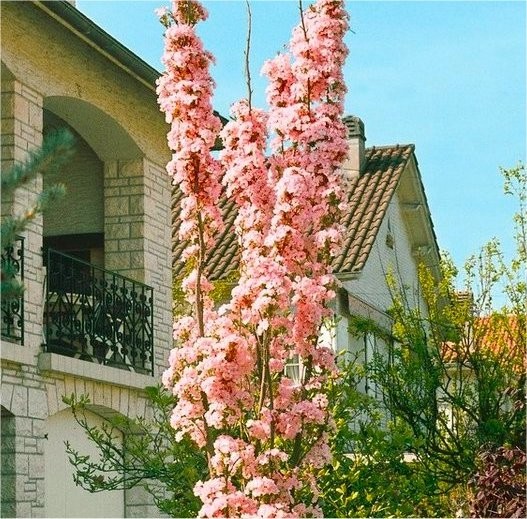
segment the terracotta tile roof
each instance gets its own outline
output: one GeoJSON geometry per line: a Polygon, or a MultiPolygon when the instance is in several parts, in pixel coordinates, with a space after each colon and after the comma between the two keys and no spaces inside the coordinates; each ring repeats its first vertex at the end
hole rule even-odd
{"type": "Polygon", "coordinates": [[[447,341],[441,344],[441,353],[445,361],[454,363],[460,363],[466,366],[470,366],[470,362],[475,354],[491,354],[494,358],[498,359],[503,366],[507,366],[514,371],[522,373],[527,369],[526,344],[527,321],[525,315],[505,315],[497,313],[491,316],[475,318],[467,323],[465,336],[458,342],[447,341]]]}
{"type": "Polygon", "coordinates": [[[358,271],[362,269],[368,257],[390,201],[405,167],[414,150],[414,145],[398,145],[366,149],[364,171],[350,182],[349,194],[350,210],[348,214],[344,215],[343,222],[346,229],[346,234],[342,254],[334,260],[334,271],[340,273],[358,271]]]}
{"type": "MultiPolygon", "coordinates": [[[[363,173],[350,181],[349,190],[350,211],[342,217],[346,230],[346,235],[342,254],[336,258],[333,266],[335,271],[339,273],[357,272],[362,269],[370,252],[380,226],[405,166],[414,152],[414,145],[397,145],[391,146],[369,148],[365,150],[365,164],[363,173]]],[[[206,260],[206,274],[210,280],[226,278],[237,269],[239,259],[235,233],[233,227],[236,212],[233,204],[222,198],[220,204],[225,224],[225,228],[206,260]]],[[[183,266],[179,259],[185,244],[178,239],[181,192],[176,187],[173,192],[172,214],[173,222],[172,230],[173,250],[173,269],[176,276],[181,274],[183,266]]]]}

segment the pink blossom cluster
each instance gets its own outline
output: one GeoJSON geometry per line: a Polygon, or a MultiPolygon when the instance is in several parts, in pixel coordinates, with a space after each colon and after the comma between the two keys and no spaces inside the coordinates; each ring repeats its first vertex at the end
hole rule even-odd
{"type": "Polygon", "coordinates": [[[191,241],[192,245],[186,254],[189,256],[197,252],[199,231],[205,234],[205,240],[209,243],[213,233],[222,227],[221,215],[217,204],[221,190],[221,166],[211,153],[221,126],[219,118],[214,115],[211,102],[214,84],[209,72],[209,67],[214,61],[213,56],[203,48],[202,42],[195,32],[194,24],[207,16],[205,9],[197,2],[187,0],[173,2],[173,9],[165,36],[165,50],[162,60],[167,70],[157,81],[158,102],[171,128],[167,136],[169,148],[173,151],[173,158],[166,167],[173,178],[173,184],[179,186],[185,196],[181,205],[181,218],[180,239],[191,241]],[[202,230],[198,230],[198,219],[202,219],[202,230]]]}
{"type": "Polygon", "coordinates": [[[165,9],[158,13],[166,27],[165,38],[165,50],[162,58],[166,71],[157,81],[158,102],[171,127],[167,137],[169,147],[174,154],[166,169],[182,192],[180,239],[188,242],[183,256],[189,260],[190,271],[181,285],[188,301],[194,309],[192,316],[181,318],[174,326],[174,337],[181,348],[172,351],[169,361],[171,365],[163,377],[163,382],[172,387],[179,397],[172,421],[180,436],[187,434],[200,446],[211,445],[211,439],[208,433],[207,420],[212,419],[208,398],[211,388],[207,381],[209,366],[213,355],[224,360],[231,345],[225,336],[219,341],[208,333],[217,316],[209,294],[212,287],[202,272],[204,259],[213,241],[214,233],[221,229],[222,223],[218,202],[221,191],[221,166],[211,153],[222,124],[211,108],[214,83],[208,69],[215,59],[205,49],[195,30],[196,23],[207,18],[207,12],[199,2],[182,0],[172,2],[172,11],[165,9]]]}
{"type": "Polygon", "coordinates": [[[347,153],[346,130],[341,120],[345,90],[342,69],[347,52],[343,39],[349,22],[341,0],[318,0],[303,13],[301,23],[294,29],[288,52],[264,64],[263,72],[269,77],[268,114],[244,100],[232,105],[232,119],[220,133],[218,120],[213,115],[211,100],[213,85],[208,69],[213,57],[204,50],[193,26],[207,14],[198,1],[180,0],[160,14],[166,26],[164,62],[168,72],[158,82],[159,103],[172,127],[167,138],[174,155],[167,169],[183,192],[180,238],[190,242],[184,254],[192,268],[182,287],[194,312],[174,324],[175,345],[162,381],[178,396],[171,422],[179,438],[188,435],[208,454],[209,479],[196,485],[195,492],[203,501],[200,517],[295,517],[320,516],[315,471],[329,462],[328,431],[333,427],[325,391],[327,379],[336,372],[332,349],[318,341],[322,321],[330,315],[329,303],[334,297],[334,281],[329,264],[340,245],[339,215],[344,206],[339,169],[347,153]],[[210,297],[211,285],[203,274],[205,259],[222,224],[217,202],[223,184],[224,194],[238,206],[235,227],[240,249],[240,276],[229,303],[216,310],[210,297]],[[287,376],[286,364],[293,358],[302,360],[301,377],[287,376]],[[219,134],[224,147],[217,161],[209,152],[219,134]],[[267,137],[271,136],[271,156],[266,155],[267,137]]]}
{"type": "MultiPolygon", "coordinates": [[[[211,464],[216,476],[204,482],[198,482],[194,490],[204,503],[200,513],[200,517],[239,517],[247,519],[257,517],[289,517],[320,516],[320,510],[316,506],[293,502],[292,493],[301,490],[304,486],[299,477],[300,470],[284,471],[282,467],[288,462],[289,456],[283,451],[276,448],[265,450],[256,455],[255,445],[226,435],[220,435],[214,443],[215,451],[211,464]],[[235,484],[243,480],[243,485],[235,484]],[[264,470],[267,475],[261,475],[264,470]]],[[[309,483],[315,484],[311,476],[309,483]]]]}

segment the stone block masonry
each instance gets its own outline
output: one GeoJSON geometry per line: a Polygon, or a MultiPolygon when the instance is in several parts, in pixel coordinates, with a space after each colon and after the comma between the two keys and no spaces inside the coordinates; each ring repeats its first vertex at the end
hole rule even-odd
{"type": "Polygon", "coordinates": [[[159,376],[166,367],[168,355],[171,345],[171,258],[169,246],[171,238],[170,205],[170,183],[164,168],[147,159],[138,159],[131,161],[109,161],[105,163],[105,268],[145,283],[150,286],[156,287],[154,295],[154,328],[155,373],[159,376]]]}
{"type": "MultiPolygon", "coordinates": [[[[13,362],[2,357],[1,389],[2,393],[1,450],[2,502],[2,517],[43,517],[46,510],[46,479],[45,460],[48,419],[66,408],[61,398],[72,393],[89,394],[94,406],[108,415],[117,413],[130,417],[148,414],[149,409],[141,389],[120,384],[117,376],[113,382],[95,382],[78,375],[56,374],[39,370],[37,363],[43,339],[44,271],[42,262],[43,218],[37,215],[24,232],[25,244],[24,270],[25,292],[25,344],[9,344],[9,351],[20,351],[20,361],[13,362]],[[26,364],[31,358],[35,364],[26,364]]],[[[110,161],[105,163],[105,201],[106,267],[155,287],[154,344],[156,377],[165,369],[171,341],[171,325],[169,193],[169,182],[163,168],[145,159],[131,161],[110,161]]],[[[42,143],[43,119],[43,99],[40,94],[13,79],[2,83],[2,169],[26,158],[28,152],[42,143]]],[[[37,178],[18,190],[12,200],[3,195],[2,216],[21,213],[33,204],[43,187],[42,178],[37,178]]],[[[137,517],[154,516],[158,513],[149,496],[133,489],[126,492],[124,505],[127,515],[137,517]]]]}
{"type": "MultiPolygon", "coordinates": [[[[37,216],[24,232],[25,244],[25,343],[5,342],[1,349],[1,434],[2,516],[21,517],[44,517],[54,503],[71,497],[62,492],[52,452],[62,453],[60,433],[54,451],[50,448],[49,431],[60,423],[70,426],[62,397],[72,393],[89,394],[95,414],[104,419],[116,414],[132,417],[151,413],[144,392],[144,386],[155,384],[166,365],[171,342],[171,268],[170,181],[163,167],[171,156],[166,147],[166,126],[158,108],[151,82],[134,74],[90,41],[90,33],[76,33],[69,22],[61,18],[59,6],[54,10],[40,2],[6,2],[2,7],[2,45],[1,156],[3,169],[26,158],[29,151],[42,144],[44,125],[50,130],[64,123],[75,131],[83,142],[82,159],[71,165],[69,192],[77,192],[52,215],[37,216]],[[155,377],[109,367],[65,355],[43,351],[45,276],[42,253],[44,231],[51,237],[67,235],[104,234],[104,251],[100,245],[99,265],[154,287],[155,377]],[[97,165],[97,186],[92,182],[97,165]],[[43,41],[47,50],[42,52],[43,41]]],[[[42,190],[44,180],[37,178],[16,192],[13,201],[2,192],[2,216],[26,210],[42,190]]],[[[160,515],[148,496],[131,489],[123,493],[119,515],[149,517],[160,515]]],[[[99,506],[102,494],[84,497],[99,506]]]]}
{"type": "MultiPolygon", "coordinates": [[[[132,388],[110,382],[99,382],[64,373],[42,371],[38,368],[2,360],[2,375],[1,400],[2,404],[1,437],[2,517],[42,517],[45,509],[45,456],[48,428],[48,419],[67,408],[62,400],[63,396],[73,393],[90,395],[91,407],[106,418],[118,414],[131,417],[150,415],[150,410],[141,388],[132,388]]],[[[127,515],[138,517],[155,517],[157,512],[150,499],[141,489],[130,489],[126,494],[125,506],[127,515]]],[[[153,378],[148,384],[156,383],[153,378]]]]}
{"type": "MultiPolygon", "coordinates": [[[[42,130],[43,120],[42,113],[43,97],[35,91],[14,79],[2,80],[2,117],[1,122],[2,144],[2,169],[4,170],[26,159],[29,151],[40,146],[42,142],[42,130]]],[[[37,215],[28,225],[23,234],[24,240],[24,262],[26,267],[24,271],[25,292],[24,297],[25,323],[25,347],[38,351],[42,336],[42,297],[43,275],[41,250],[42,246],[43,223],[41,215],[37,215]]],[[[2,194],[2,217],[22,214],[35,203],[38,195],[42,190],[42,177],[38,177],[16,190],[12,198],[2,194]]]]}

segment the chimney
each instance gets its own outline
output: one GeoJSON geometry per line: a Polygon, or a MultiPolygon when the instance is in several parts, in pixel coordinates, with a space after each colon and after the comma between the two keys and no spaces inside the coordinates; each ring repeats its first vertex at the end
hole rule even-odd
{"type": "Polygon", "coordinates": [[[344,117],[343,121],[347,129],[347,137],[349,146],[348,157],[343,165],[343,174],[348,178],[353,178],[360,175],[363,169],[365,160],[365,141],[366,141],[363,121],[358,117],[349,115],[344,117]]]}
{"type": "Polygon", "coordinates": [[[470,291],[454,291],[452,300],[459,305],[464,305],[472,314],[475,310],[475,301],[474,294],[470,291]]]}

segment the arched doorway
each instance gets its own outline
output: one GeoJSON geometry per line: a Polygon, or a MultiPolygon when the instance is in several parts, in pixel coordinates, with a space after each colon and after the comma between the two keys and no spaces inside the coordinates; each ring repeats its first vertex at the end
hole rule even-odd
{"type": "MultiPolygon", "coordinates": [[[[68,459],[64,444],[66,440],[79,452],[98,459],[98,451],[86,436],[84,431],[76,422],[69,408],[48,417],[46,421],[47,440],[45,444],[45,517],[93,517],[124,517],[124,490],[105,491],[96,493],[91,493],[75,485],[73,478],[73,468],[68,459]]],[[[87,410],[86,415],[91,426],[100,426],[105,420],[99,416],[87,410]]],[[[122,435],[116,441],[122,442],[122,435]]]]}

